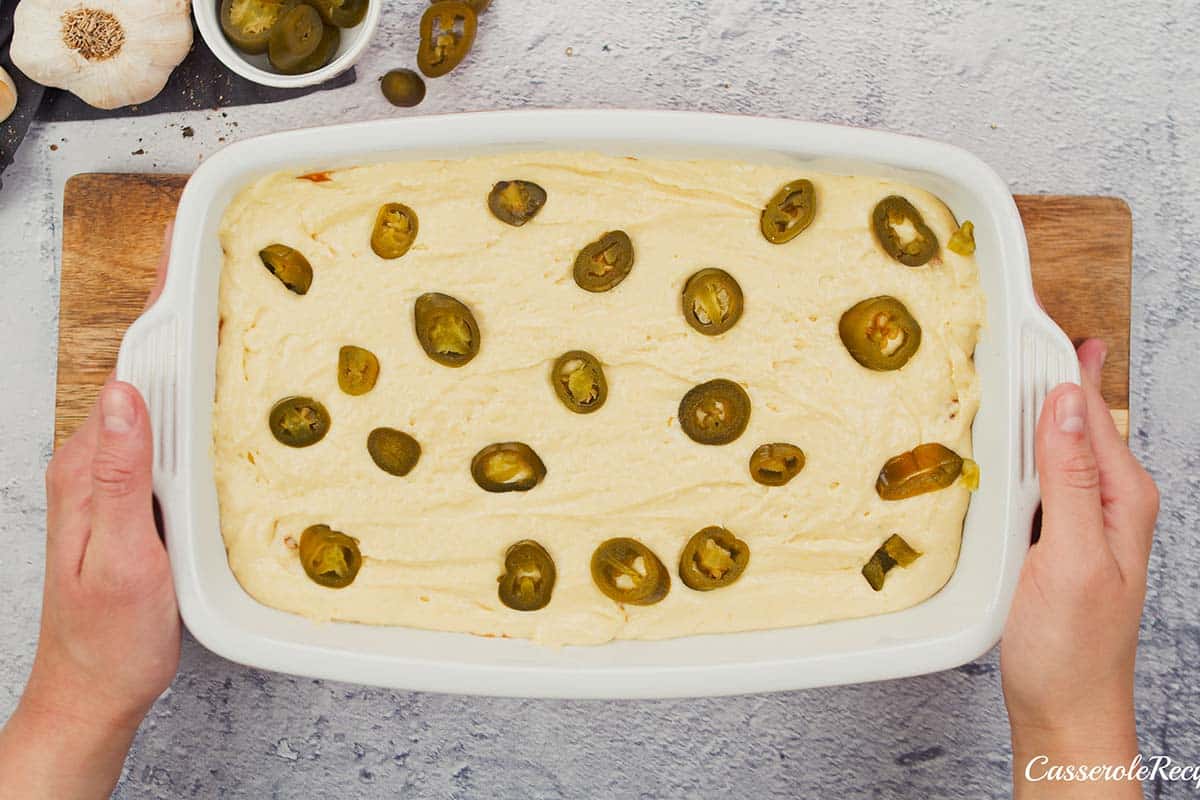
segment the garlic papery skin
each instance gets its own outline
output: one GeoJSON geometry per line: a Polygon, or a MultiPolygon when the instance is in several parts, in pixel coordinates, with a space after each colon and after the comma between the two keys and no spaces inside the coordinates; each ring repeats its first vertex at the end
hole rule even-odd
{"type": "Polygon", "coordinates": [[[20,70],[37,83],[70,91],[92,106],[106,110],[144,102],[159,94],[173,69],[185,58],[193,42],[189,0],[22,0],[14,12],[10,59],[20,70]]]}
{"type": "Polygon", "coordinates": [[[4,121],[12,114],[16,107],[18,97],[16,87],[10,75],[0,66],[0,122],[4,121]]]}

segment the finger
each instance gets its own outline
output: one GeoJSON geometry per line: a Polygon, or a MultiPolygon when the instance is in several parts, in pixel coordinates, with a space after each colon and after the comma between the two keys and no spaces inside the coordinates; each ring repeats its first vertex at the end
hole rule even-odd
{"type": "Polygon", "coordinates": [[[1089,339],[1080,345],[1078,351],[1083,387],[1088,408],[1087,422],[1100,470],[1102,489],[1108,484],[1118,480],[1133,466],[1131,455],[1109,412],[1101,391],[1102,371],[1107,355],[1107,346],[1099,339],[1089,339]]]}
{"type": "Polygon", "coordinates": [[[159,261],[156,266],[156,275],[155,284],[145,302],[144,310],[152,306],[162,293],[164,287],[169,264],[169,257],[173,231],[173,220],[166,225],[159,261]]]}
{"type": "Polygon", "coordinates": [[[1039,545],[1062,554],[1075,554],[1101,547],[1108,550],[1103,531],[1099,471],[1087,424],[1087,401],[1082,388],[1074,384],[1063,384],[1052,391],[1046,399],[1037,428],[1036,457],[1042,494],[1043,516],[1043,532],[1039,545]]]}
{"type": "Polygon", "coordinates": [[[77,574],[90,527],[91,467],[99,426],[98,407],[94,403],[87,419],[65,442],[56,449],[47,467],[45,477],[47,505],[47,551],[46,568],[48,574],[77,574]]]}
{"type": "Polygon", "coordinates": [[[1101,394],[1101,373],[1108,350],[1103,342],[1094,339],[1084,342],[1079,348],[1082,382],[1088,407],[1088,426],[1099,468],[1102,504],[1111,546],[1121,562],[1142,565],[1148,556],[1153,530],[1152,520],[1157,511],[1157,490],[1152,480],[1133,455],[1114,423],[1101,394]]]}
{"type": "Polygon", "coordinates": [[[152,436],[146,406],[135,388],[126,383],[111,382],[102,389],[99,405],[100,427],[92,467],[92,504],[91,535],[86,547],[85,562],[90,563],[95,555],[100,561],[114,554],[136,560],[149,544],[160,547],[152,517],[152,436]]]}

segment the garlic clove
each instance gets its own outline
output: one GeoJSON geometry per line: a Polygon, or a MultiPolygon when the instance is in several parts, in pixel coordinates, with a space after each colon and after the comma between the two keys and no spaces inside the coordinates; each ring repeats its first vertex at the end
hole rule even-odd
{"type": "Polygon", "coordinates": [[[18,97],[15,84],[8,72],[0,66],[0,122],[4,121],[12,114],[16,107],[18,97]]]}
{"type": "Polygon", "coordinates": [[[189,0],[21,0],[14,13],[14,27],[10,56],[14,64],[36,82],[70,91],[97,108],[108,109],[145,102],[160,93],[173,69],[184,59],[193,43],[189,0]]]}

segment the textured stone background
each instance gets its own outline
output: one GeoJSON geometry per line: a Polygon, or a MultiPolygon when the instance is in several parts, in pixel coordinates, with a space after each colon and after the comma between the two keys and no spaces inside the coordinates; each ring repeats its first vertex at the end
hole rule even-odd
{"type": "MultiPolygon", "coordinates": [[[[1200,515],[1200,378],[1195,368],[1200,322],[1200,18],[1195,0],[1103,2],[1048,0],[849,2],[774,0],[495,0],[468,64],[432,85],[421,113],[534,106],[705,109],[871,126],[952,141],[981,155],[1021,192],[1111,193],[1127,198],[1135,212],[1133,446],[1162,484],[1164,499],[1141,642],[1137,695],[1143,751],[1200,762],[1200,629],[1196,614],[1200,568],[1196,536],[1200,515]]],[[[590,703],[509,701],[391,692],[256,672],[222,661],[188,639],[179,678],[142,727],[117,798],[516,797],[1003,797],[1009,792],[1007,729],[994,653],[955,671],[891,683],[713,701],[590,703]]],[[[40,599],[44,504],[41,474],[51,449],[61,188],[71,173],[99,170],[187,171],[223,142],[282,128],[392,115],[373,82],[385,69],[411,63],[421,0],[388,0],[384,24],[353,86],[276,106],[34,128],[0,192],[0,358],[5,374],[0,410],[0,719],[18,699],[34,650],[40,599]]],[[[1151,785],[1150,797],[1191,797],[1186,785],[1151,785]]]]}

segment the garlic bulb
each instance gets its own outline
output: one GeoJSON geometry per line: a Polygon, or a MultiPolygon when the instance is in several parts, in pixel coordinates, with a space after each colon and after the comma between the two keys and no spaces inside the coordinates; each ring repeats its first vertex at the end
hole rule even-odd
{"type": "Polygon", "coordinates": [[[14,112],[17,102],[17,93],[15,84],[9,74],[0,66],[0,123],[5,120],[14,112]]]}
{"type": "Polygon", "coordinates": [[[21,0],[15,11],[10,57],[15,65],[31,79],[41,84],[71,91],[93,107],[108,109],[144,102],[159,94],[172,70],[184,59],[193,42],[189,0],[21,0]]]}

